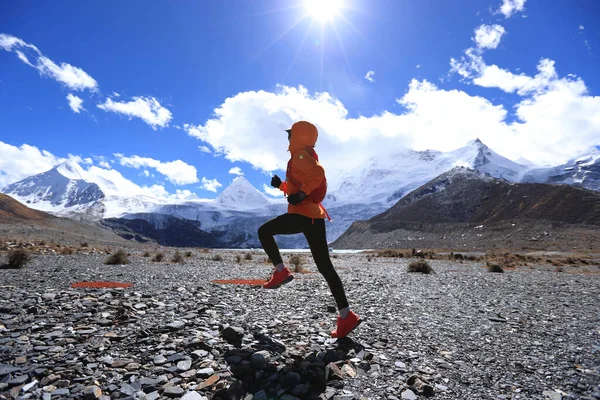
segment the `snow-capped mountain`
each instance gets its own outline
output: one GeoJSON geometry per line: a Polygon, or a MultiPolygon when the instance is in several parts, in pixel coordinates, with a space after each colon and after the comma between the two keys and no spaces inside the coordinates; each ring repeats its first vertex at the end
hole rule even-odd
{"type": "Polygon", "coordinates": [[[44,211],[58,213],[62,211],[90,208],[103,199],[105,195],[97,184],[84,180],[85,171],[75,162],[67,161],[48,171],[25,179],[5,187],[2,192],[33,208],[44,211]]]}
{"type": "Polygon", "coordinates": [[[585,154],[556,167],[535,169],[529,172],[523,177],[523,182],[528,182],[558,184],[565,184],[582,187],[593,190],[600,191],[600,150],[594,147],[585,154]]]}
{"type": "Polygon", "coordinates": [[[270,204],[269,200],[252,185],[247,179],[241,176],[234,179],[234,181],[217,197],[216,202],[225,209],[248,210],[254,210],[263,209],[270,204]]]}
{"type": "Polygon", "coordinates": [[[387,208],[408,193],[439,175],[455,167],[461,166],[483,172],[497,178],[501,178],[512,181],[519,181],[528,168],[510,160],[494,152],[478,139],[468,143],[465,147],[446,153],[433,150],[419,151],[407,150],[399,152],[387,157],[376,156],[371,158],[366,164],[340,173],[337,186],[330,188],[331,195],[327,199],[336,206],[343,204],[378,204],[382,207],[387,208]]]}
{"type": "Polygon", "coordinates": [[[451,160],[455,160],[452,167],[460,166],[472,169],[489,175],[495,178],[501,178],[509,181],[518,182],[530,167],[518,163],[510,160],[500,155],[489,148],[478,139],[472,141],[465,147],[451,152],[447,154],[447,158],[452,162],[451,160]]]}

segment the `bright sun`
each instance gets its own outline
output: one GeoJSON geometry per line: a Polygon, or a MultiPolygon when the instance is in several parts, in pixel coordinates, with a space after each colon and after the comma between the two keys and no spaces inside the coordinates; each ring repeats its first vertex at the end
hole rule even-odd
{"type": "Polygon", "coordinates": [[[312,17],[321,21],[322,22],[328,21],[332,19],[337,15],[338,15],[342,6],[342,0],[304,0],[304,5],[307,11],[312,17]]]}

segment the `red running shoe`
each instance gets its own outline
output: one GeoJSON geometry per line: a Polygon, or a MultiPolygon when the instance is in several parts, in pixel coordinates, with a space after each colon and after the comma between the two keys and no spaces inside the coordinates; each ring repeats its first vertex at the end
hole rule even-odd
{"type": "Polygon", "coordinates": [[[279,271],[276,270],[273,274],[270,280],[263,285],[263,288],[268,289],[275,289],[293,280],[293,276],[290,271],[286,266],[283,270],[279,271]]]}
{"type": "Polygon", "coordinates": [[[339,315],[337,321],[337,326],[335,330],[331,331],[331,336],[334,338],[344,338],[357,327],[359,326],[362,321],[357,314],[352,311],[350,311],[347,317],[343,319],[339,315]]]}

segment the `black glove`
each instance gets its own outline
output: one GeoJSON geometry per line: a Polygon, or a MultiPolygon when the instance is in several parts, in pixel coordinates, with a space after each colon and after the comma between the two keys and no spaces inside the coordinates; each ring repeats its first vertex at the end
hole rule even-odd
{"type": "Polygon", "coordinates": [[[296,205],[298,204],[307,198],[307,196],[304,192],[300,191],[289,195],[288,198],[288,203],[293,204],[291,205],[296,205]]]}
{"type": "Polygon", "coordinates": [[[271,186],[275,188],[279,188],[282,182],[280,178],[276,175],[274,177],[273,175],[271,182],[271,186]]]}

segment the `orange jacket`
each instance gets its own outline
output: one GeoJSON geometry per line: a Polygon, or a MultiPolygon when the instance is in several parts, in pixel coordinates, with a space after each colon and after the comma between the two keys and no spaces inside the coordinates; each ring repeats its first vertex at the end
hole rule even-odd
{"type": "MultiPolygon", "coordinates": [[[[291,156],[288,166],[288,171],[286,175],[286,181],[281,184],[279,188],[287,195],[302,191],[308,195],[320,185],[325,176],[324,168],[305,150],[315,146],[318,136],[318,129],[312,124],[305,121],[300,121],[295,123],[292,127],[289,149],[291,156]],[[293,183],[298,183],[298,187],[293,183]]],[[[288,204],[288,213],[293,214],[300,214],[312,218],[325,218],[325,213],[323,208],[313,202],[309,199],[307,199],[296,205],[288,204]]]]}

